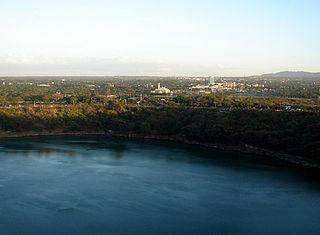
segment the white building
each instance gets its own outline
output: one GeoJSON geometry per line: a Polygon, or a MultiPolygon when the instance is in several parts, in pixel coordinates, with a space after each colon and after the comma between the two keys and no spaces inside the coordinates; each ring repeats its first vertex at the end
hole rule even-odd
{"type": "Polygon", "coordinates": [[[169,88],[161,87],[160,83],[158,83],[158,88],[156,90],[152,91],[151,92],[151,93],[158,94],[168,94],[172,93],[171,90],[167,89],[169,88]]]}
{"type": "Polygon", "coordinates": [[[226,88],[235,88],[236,87],[236,83],[232,81],[228,82],[229,81],[223,81],[223,87],[226,88]]]}

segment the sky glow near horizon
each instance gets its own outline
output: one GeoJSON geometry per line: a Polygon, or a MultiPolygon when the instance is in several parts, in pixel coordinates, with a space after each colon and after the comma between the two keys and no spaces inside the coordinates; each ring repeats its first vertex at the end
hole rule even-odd
{"type": "Polygon", "coordinates": [[[196,0],[164,0],[158,1],[136,0],[56,0],[52,1],[34,0],[1,0],[0,5],[1,20],[0,25],[0,75],[157,75],[172,76],[187,75],[194,76],[198,75],[237,76],[249,75],[288,70],[320,71],[320,14],[320,1],[310,0],[240,0],[196,0]]]}

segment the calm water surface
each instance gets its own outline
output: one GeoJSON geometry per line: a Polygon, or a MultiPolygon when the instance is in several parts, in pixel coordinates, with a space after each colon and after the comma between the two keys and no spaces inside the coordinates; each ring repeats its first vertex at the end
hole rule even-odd
{"type": "Polygon", "coordinates": [[[0,234],[320,234],[320,185],[315,175],[275,162],[244,154],[212,150],[184,145],[154,141],[132,140],[117,138],[91,137],[42,137],[4,140],[0,141],[0,234]]]}

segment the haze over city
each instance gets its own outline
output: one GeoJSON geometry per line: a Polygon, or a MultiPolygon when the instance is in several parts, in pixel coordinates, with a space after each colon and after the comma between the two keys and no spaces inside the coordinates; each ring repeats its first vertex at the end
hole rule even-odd
{"type": "Polygon", "coordinates": [[[31,75],[136,75],[187,76],[246,76],[286,70],[301,70],[313,72],[320,72],[320,51],[319,44],[320,38],[318,14],[320,3],[312,0],[304,1],[285,0],[277,1],[241,1],[231,0],[223,1],[209,0],[192,1],[184,0],[142,1],[76,0],[65,1],[15,0],[3,0],[0,4],[0,13],[2,17],[0,24],[0,70],[2,76],[31,75]]]}

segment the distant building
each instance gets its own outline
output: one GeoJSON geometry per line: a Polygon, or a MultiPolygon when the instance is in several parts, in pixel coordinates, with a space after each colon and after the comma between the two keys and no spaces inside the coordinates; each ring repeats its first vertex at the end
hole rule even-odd
{"type": "Polygon", "coordinates": [[[209,77],[208,80],[209,85],[210,84],[214,84],[215,83],[215,79],[213,77],[209,77]]]}
{"type": "Polygon", "coordinates": [[[210,88],[209,85],[197,85],[190,88],[193,89],[201,89],[201,90],[205,89],[209,89],[210,88]]]}
{"type": "Polygon", "coordinates": [[[256,88],[261,87],[263,88],[265,86],[263,84],[261,85],[257,83],[251,86],[256,88]]]}
{"type": "Polygon", "coordinates": [[[161,85],[162,84],[158,83],[158,88],[156,90],[152,91],[151,92],[151,93],[158,94],[168,94],[172,93],[171,90],[167,89],[169,88],[161,87],[161,85]]]}
{"type": "Polygon", "coordinates": [[[235,88],[236,86],[236,82],[231,82],[233,81],[227,82],[229,81],[223,81],[223,87],[226,88],[235,88]]]}
{"type": "Polygon", "coordinates": [[[106,98],[117,98],[117,96],[115,95],[101,94],[96,95],[97,97],[106,98]]]}

